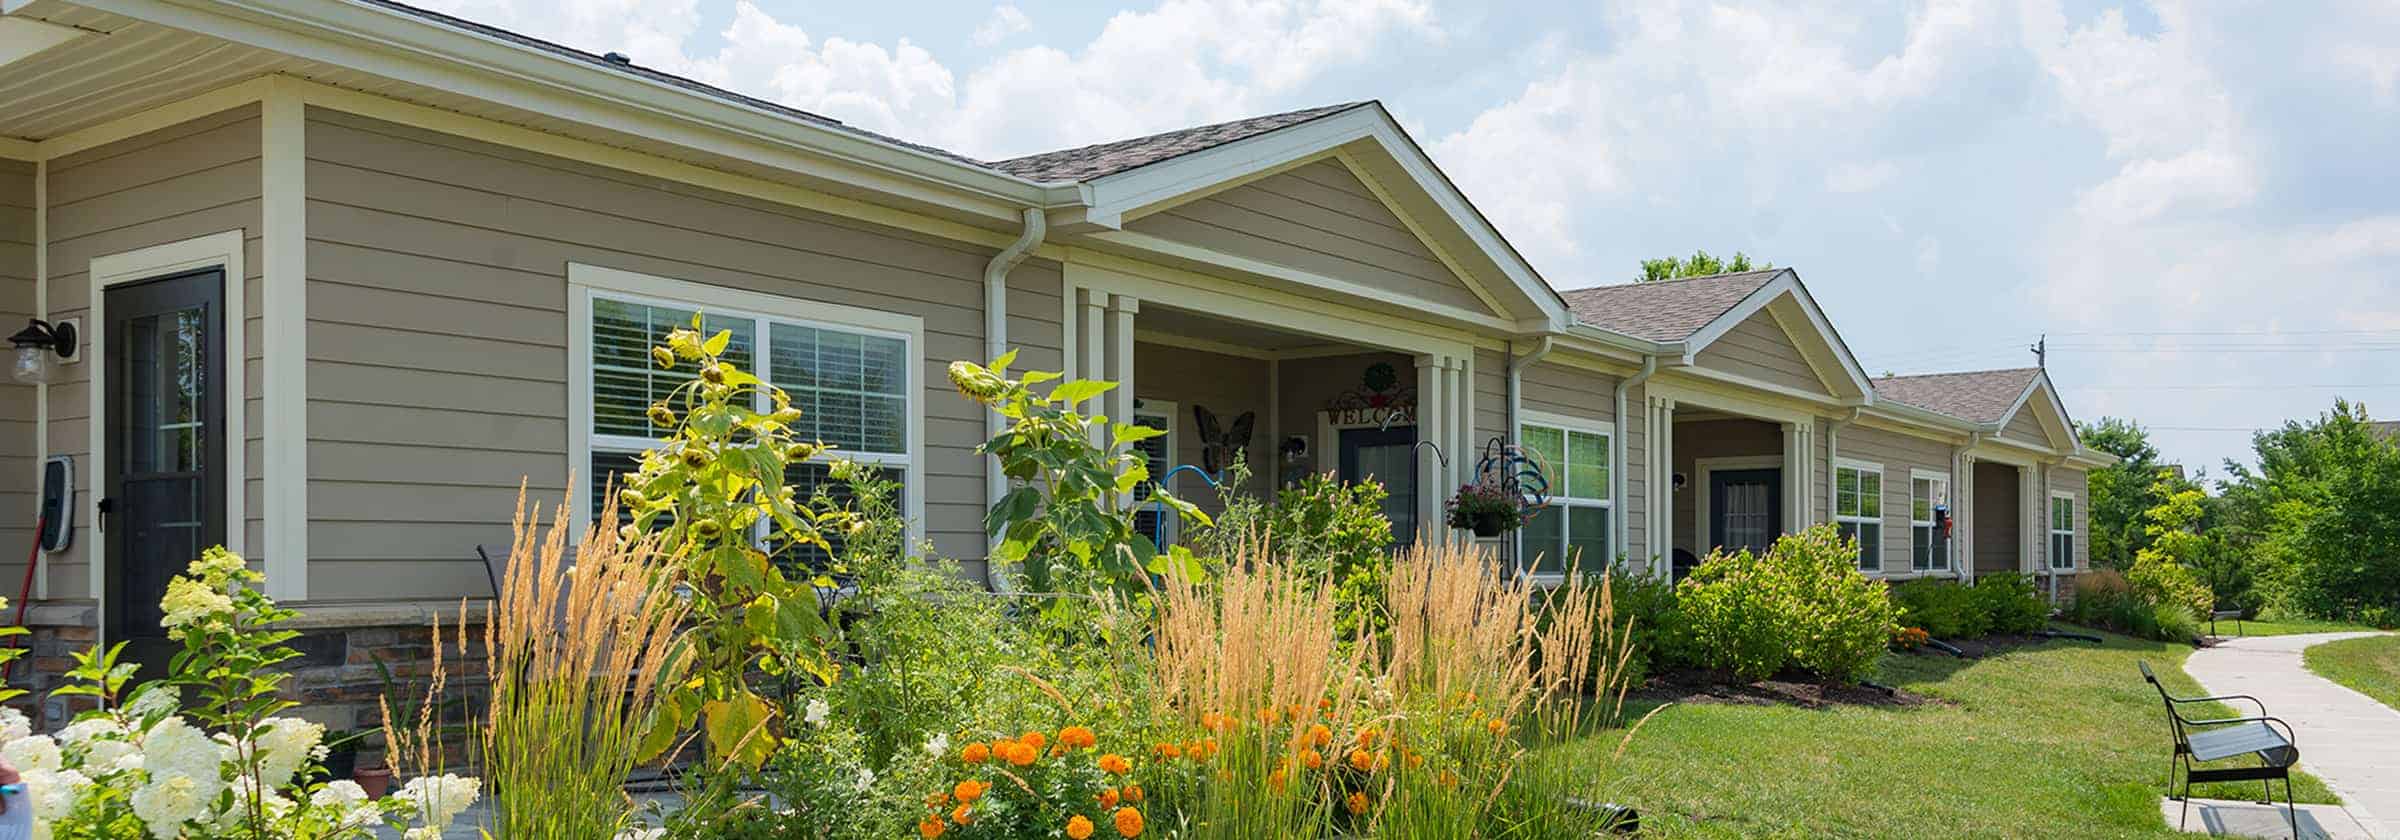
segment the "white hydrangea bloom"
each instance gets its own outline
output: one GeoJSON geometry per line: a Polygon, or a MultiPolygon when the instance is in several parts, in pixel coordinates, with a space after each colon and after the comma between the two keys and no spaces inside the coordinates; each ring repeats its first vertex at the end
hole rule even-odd
{"type": "Polygon", "coordinates": [[[126,713],[135,720],[146,720],[159,714],[177,712],[179,701],[175,690],[160,683],[152,683],[138,689],[125,708],[126,713]]]}
{"type": "Polygon", "coordinates": [[[383,811],[356,782],[346,779],[330,781],[311,795],[312,807],[329,810],[338,814],[337,821],[342,830],[363,831],[383,822],[383,811]]]}
{"type": "Polygon", "coordinates": [[[80,767],[87,773],[106,775],[122,771],[143,769],[143,758],[137,747],[129,741],[110,738],[88,741],[81,746],[82,756],[80,767]]]}
{"type": "Polygon", "coordinates": [[[92,782],[80,772],[73,770],[59,770],[25,769],[21,775],[38,821],[55,821],[71,813],[76,800],[92,782]]]}
{"type": "Polygon", "coordinates": [[[154,726],[143,738],[144,766],[155,784],[160,778],[178,776],[192,778],[211,798],[222,787],[221,768],[227,759],[227,748],[208,734],[184,721],[180,716],[171,716],[154,726]]]}
{"type": "Polygon", "coordinates": [[[160,627],[169,628],[170,637],[181,638],[180,629],[206,618],[233,610],[231,598],[224,592],[201,581],[186,577],[176,577],[171,580],[160,604],[165,616],[160,620],[160,627]]]}
{"type": "Polygon", "coordinates": [[[231,579],[246,569],[246,561],[240,556],[229,551],[213,548],[187,564],[187,575],[205,580],[220,581],[231,579]]]}
{"type": "Polygon", "coordinates": [[[445,827],[476,801],[480,793],[480,780],[472,778],[463,778],[450,773],[434,777],[419,777],[408,781],[399,793],[400,798],[415,806],[417,817],[425,827],[433,828],[437,837],[440,828],[445,827]]]}
{"type": "Polygon", "coordinates": [[[811,698],[806,705],[804,713],[804,720],[811,725],[821,727],[826,724],[829,714],[829,705],[821,698],[811,698]]]}
{"type": "Polygon", "coordinates": [[[11,742],[32,735],[32,727],[28,718],[18,709],[11,707],[0,707],[0,743],[11,742]]]}
{"type": "Polygon", "coordinates": [[[155,779],[134,792],[130,801],[135,814],[150,830],[156,840],[172,840],[181,836],[184,823],[203,817],[218,791],[204,786],[197,780],[187,775],[173,775],[155,779]]]}
{"type": "Polygon", "coordinates": [[[54,772],[62,767],[62,753],[56,742],[47,735],[34,735],[15,739],[0,746],[0,758],[4,758],[21,771],[36,769],[54,772]]]}
{"type": "Polygon", "coordinates": [[[926,743],[926,749],[929,754],[937,758],[946,756],[949,752],[950,742],[946,733],[937,733],[926,743]]]}
{"type": "Polygon", "coordinates": [[[324,752],[321,742],[325,729],[324,725],[297,718],[280,717],[263,720],[262,729],[253,735],[258,754],[259,777],[272,787],[279,787],[290,782],[301,766],[309,760],[321,758],[324,752]]]}
{"type": "Polygon", "coordinates": [[[111,716],[94,716],[73,722],[61,730],[56,737],[62,745],[81,745],[99,738],[109,738],[122,737],[128,734],[125,726],[111,716]]]}

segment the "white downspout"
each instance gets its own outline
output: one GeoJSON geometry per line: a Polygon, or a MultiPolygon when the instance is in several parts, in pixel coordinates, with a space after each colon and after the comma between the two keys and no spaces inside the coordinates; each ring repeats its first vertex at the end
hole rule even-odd
{"type": "MultiPolygon", "coordinates": [[[[1547,356],[1555,346],[1554,336],[1543,336],[1531,352],[1521,356],[1514,354],[1514,341],[1510,342],[1510,356],[1505,371],[1506,388],[1504,441],[1516,441],[1519,435],[1521,408],[1521,375],[1524,368],[1547,356]]],[[[1517,540],[1504,540],[1504,550],[1513,568],[1519,559],[1516,555],[1517,540]]]]}
{"type": "MultiPolygon", "coordinates": [[[[1629,391],[1643,384],[1657,372],[1658,355],[1644,355],[1642,367],[1633,377],[1620,380],[1614,390],[1613,399],[1617,434],[1611,436],[1611,466],[1612,520],[1610,548],[1612,565],[1625,552],[1626,532],[1629,522],[1626,500],[1626,454],[1625,432],[1630,427],[1626,418],[1629,391]]],[[[1650,504],[1657,505],[1658,488],[1652,486],[1650,504]]],[[[1658,430],[1646,430],[1646,434],[1656,435],[1658,430]]]]}
{"type": "Polygon", "coordinates": [[[1980,517],[1972,510],[1981,506],[1981,501],[1976,491],[1976,465],[1971,454],[1985,438],[1984,432],[1969,432],[1965,443],[1954,457],[1952,494],[1954,499],[1964,498],[1965,502],[1953,511],[1953,520],[1958,521],[1964,515],[1965,528],[1953,527],[1954,541],[1960,544],[1960,549],[1954,553],[1958,563],[1959,580],[1965,584],[1972,584],[1976,579],[1975,532],[1980,526],[1980,517]]]}
{"type": "Polygon", "coordinates": [[[1863,413],[1863,408],[1853,408],[1846,417],[1833,419],[1828,425],[1826,436],[1827,440],[1826,485],[1828,493],[1828,508],[1826,512],[1826,521],[1831,521],[1836,514],[1835,508],[1838,504],[1838,477],[1833,461],[1839,458],[1838,435],[1842,428],[1855,422],[1863,413]]]}
{"type": "MultiPolygon", "coordinates": [[[[1045,212],[1039,208],[1027,208],[1022,211],[1022,231],[1019,237],[993,257],[983,271],[984,307],[985,361],[996,359],[1008,350],[1006,297],[1008,273],[1026,258],[1046,237],[1047,223],[1045,212]]],[[[996,503],[1008,493],[1007,480],[996,459],[986,457],[985,462],[986,507],[996,503]]],[[[998,538],[987,535],[986,578],[993,591],[1005,592],[1010,590],[1011,584],[999,564],[991,561],[991,549],[998,538]]],[[[986,439],[996,436],[1003,430],[1003,419],[996,413],[986,410],[984,414],[986,439]]]]}

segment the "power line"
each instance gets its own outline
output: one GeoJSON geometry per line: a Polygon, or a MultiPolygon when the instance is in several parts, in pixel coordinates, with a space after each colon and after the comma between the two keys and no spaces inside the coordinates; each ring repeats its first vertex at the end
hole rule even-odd
{"type": "Polygon", "coordinates": [[[2400,328],[2366,328],[2362,329],[2276,330],[2212,330],[2190,331],[2125,331],[2121,330],[2056,332],[2051,334],[2066,336],[2228,336],[2337,335],[2382,334],[2400,333],[2400,328]]]}
{"type": "Polygon", "coordinates": [[[2192,384],[2111,386],[2077,385],[2063,386],[2062,390],[2073,391],[2110,392],[2135,391],[2204,391],[2227,390],[2330,390],[2400,388],[2400,383],[2312,384],[2192,384]]]}

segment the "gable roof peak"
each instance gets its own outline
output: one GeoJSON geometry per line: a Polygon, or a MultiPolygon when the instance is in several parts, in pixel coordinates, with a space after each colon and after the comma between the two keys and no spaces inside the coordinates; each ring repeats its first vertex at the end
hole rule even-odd
{"type": "Polygon", "coordinates": [[[1791,271],[1788,267],[1563,290],[1559,293],[1581,323],[1658,342],[1682,341],[1701,331],[1778,276],[1791,271]]]}
{"type": "Polygon", "coordinates": [[[2010,368],[1903,375],[1874,378],[1872,384],[1877,397],[1981,424],[1996,424],[2006,419],[2026,391],[2045,372],[2039,367],[2010,368]]]}

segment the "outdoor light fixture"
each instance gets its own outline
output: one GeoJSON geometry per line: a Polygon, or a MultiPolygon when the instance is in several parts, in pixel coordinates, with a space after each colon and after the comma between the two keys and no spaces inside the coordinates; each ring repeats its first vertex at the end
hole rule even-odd
{"type": "Polygon", "coordinates": [[[63,321],[54,325],[39,319],[30,319],[27,327],[11,336],[10,341],[16,350],[11,376],[17,383],[40,384],[49,382],[53,371],[51,356],[55,354],[60,360],[71,358],[76,351],[76,331],[73,323],[63,321]]]}

